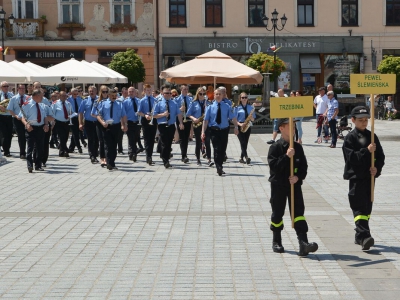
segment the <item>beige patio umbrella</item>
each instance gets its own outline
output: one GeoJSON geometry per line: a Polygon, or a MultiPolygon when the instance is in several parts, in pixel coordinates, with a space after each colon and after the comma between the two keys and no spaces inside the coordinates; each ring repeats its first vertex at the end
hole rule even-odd
{"type": "Polygon", "coordinates": [[[241,63],[236,61],[229,56],[216,50],[211,51],[198,56],[194,59],[162,71],[159,78],[165,79],[170,82],[180,84],[184,83],[189,84],[205,84],[214,82],[214,87],[216,83],[235,84],[260,84],[263,78],[260,72],[248,67],[241,63]]]}

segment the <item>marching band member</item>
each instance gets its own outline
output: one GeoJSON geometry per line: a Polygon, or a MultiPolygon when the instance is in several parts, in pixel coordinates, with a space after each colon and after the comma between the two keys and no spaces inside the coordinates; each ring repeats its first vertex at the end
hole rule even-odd
{"type": "Polygon", "coordinates": [[[163,95],[162,100],[156,103],[154,109],[154,116],[157,120],[158,126],[160,132],[161,150],[161,156],[164,165],[166,169],[173,167],[169,162],[171,150],[172,141],[174,136],[175,128],[175,121],[177,117],[179,124],[179,128],[182,130],[184,127],[182,120],[182,116],[178,106],[171,98],[171,91],[169,87],[164,87],[162,91],[163,95]]]}
{"type": "Polygon", "coordinates": [[[7,109],[13,117],[13,121],[18,137],[18,141],[20,152],[20,159],[26,159],[26,146],[25,127],[21,120],[22,119],[18,116],[20,113],[20,109],[24,104],[27,99],[27,95],[25,95],[25,86],[21,84],[18,87],[18,93],[10,99],[7,109]]]}
{"type": "Polygon", "coordinates": [[[27,145],[28,143],[27,152],[27,162],[28,172],[32,174],[33,166],[33,159],[32,157],[34,146],[36,146],[35,171],[45,171],[42,167],[42,158],[44,142],[44,133],[49,131],[49,121],[54,120],[54,118],[49,114],[51,111],[44,106],[46,105],[42,103],[43,94],[41,90],[35,89],[32,93],[32,100],[22,106],[19,116],[26,129],[27,145]]]}
{"type": "MultiPolygon", "coordinates": [[[[183,115],[184,130],[178,130],[180,141],[180,146],[182,158],[182,162],[189,163],[189,160],[187,156],[187,152],[190,132],[192,123],[192,120],[186,117],[185,117],[187,113],[189,106],[193,99],[188,96],[188,87],[186,84],[182,84],[180,88],[181,90],[181,95],[175,99],[175,100],[181,111],[183,115]]],[[[180,123],[176,119],[176,127],[178,128],[180,123]]]]}
{"type": "Polygon", "coordinates": [[[152,97],[152,92],[151,87],[148,83],[143,85],[145,96],[141,100],[139,106],[139,110],[138,114],[143,118],[141,118],[144,140],[144,144],[146,152],[146,161],[150,166],[153,165],[152,154],[153,154],[154,142],[157,129],[157,121],[153,117],[153,111],[156,101],[154,97],[152,97]]]}
{"type": "MultiPolygon", "coordinates": [[[[211,167],[215,164],[214,163],[211,159],[211,143],[210,130],[208,127],[205,131],[205,138],[201,140],[204,142],[205,150],[203,153],[203,158],[207,158],[208,160],[208,166],[211,167]]],[[[211,105],[212,105],[214,100],[212,100],[208,98],[206,102],[206,108],[211,105]]],[[[212,95],[212,99],[214,99],[214,95],[212,95]]]]}
{"type": "Polygon", "coordinates": [[[56,120],[55,129],[57,133],[60,140],[59,157],[64,157],[69,158],[69,151],[67,145],[69,134],[69,117],[72,111],[72,106],[70,102],[66,101],[68,96],[63,90],[60,94],[60,99],[53,104],[52,105],[53,115],[56,120]]]}
{"type": "Polygon", "coordinates": [[[83,131],[85,127],[86,132],[88,141],[88,150],[90,158],[92,164],[98,163],[97,158],[99,154],[99,141],[96,130],[98,121],[97,122],[97,118],[93,117],[91,114],[98,97],[96,96],[97,90],[96,86],[91,86],[88,88],[89,92],[89,96],[81,102],[79,109],[79,130],[83,131]]]}
{"type": "Polygon", "coordinates": [[[116,101],[117,97],[117,91],[115,89],[110,90],[109,99],[103,102],[98,111],[96,111],[97,120],[103,127],[102,131],[104,140],[105,147],[105,151],[107,162],[107,169],[110,170],[119,170],[115,165],[115,160],[117,155],[117,151],[118,135],[119,130],[126,132],[127,129],[126,124],[127,123],[126,114],[125,110],[121,101],[116,101]]]}
{"type": "Polygon", "coordinates": [[[229,130],[229,120],[231,119],[235,127],[234,131],[237,136],[238,130],[237,121],[231,108],[228,104],[222,102],[222,92],[218,89],[214,91],[214,101],[213,105],[207,107],[203,123],[202,134],[202,139],[206,138],[205,137],[205,131],[209,126],[210,130],[210,135],[214,150],[214,160],[217,170],[218,175],[221,176],[226,173],[223,170],[223,166],[224,154],[226,150],[228,138],[229,130]]]}
{"type": "MultiPolygon", "coordinates": [[[[121,129],[118,133],[118,154],[122,154],[122,155],[126,154],[123,152],[123,137],[124,133],[121,129]]],[[[122,104],[127,97],[128,97],[128,89],[125,87],[124,86],[121,90],[121,96],[117,98],[117,101],[120,101],[122,104]]]]}
{"type": "MultiPolygon", "coordinates": [[[[103,131],[103,127],[101,123],[97,121],[96,126],[96,132],[98,137],[99,145],[100,163],[101,167],[106,167],[107,165],[105,151],[104,144],[103,131]]],[[[97,118],[98,111],[100,110],[103,103],[105,101],[108,99],[109,89],[106,85],[102,85],[99,90],[99,94],[97,100],[97,101],[94,105],[91,113],[93,117],[97,118]]]]}
{"type": "Polygon", "coordinates": [[[136,163],[138,151],[137,143],[138,139],[140,140],[140,129],[138,113],[139,103],[140,100],[135,97],[135,87],[128,87],[128,97],[124,100],[123,104],[127,117],[127,123],[128,149],[128,155],[130,160],[136,163]]]}
{"type": "MultiPolygon", "coordinates": [[[[50,148],[58,148],[59,146],[59,144],[56,130],[54,129],[55,123],[56,122],[52,122],[52,124],[50,124],[51,134],[51,138],[49,142],[50,148]]],[[[50,100],[51,104],[55,103],[57,100],[57,95],[54,91],[50,96],[50,100]]]]}
{"type": "Polygon", "coordinates": [[[202,125],[202,121],[199,119],[204,119],[206,104],[205,96],[206,94],[205,90],[201,87],[199,87],[196,92],[195,96],[193,100],[189,106],[187,113],[187,117],[191,119],[193,124],[196,144],[195,150],[195,154],[197,159],[197,166],[201,166],[200,154],[202,141],[201,137],[202,125]],[[200,121],[200,126],[198,125],[200,121]]]}
{"type": "Polygon", "coordinates": [[[71,91],[71,95],[68,99],[72,107],[72,113],[76,114],[77,115],[71,118],[72,122],[71,128],[72,134],[70,143],[69,148],[69,152],[73,154],[73,152],[76,146],[77,147],[80,154],[82,154],[82,148],[80,143],[79,128],[79,122],[78,118],[79,108],[82,102],[82,98],[79,95],[78,89],[76,88],[72,88],[71,91]]]}
{"type": "MultiPolygon", "coordinates": [[[[12,138],[13,128],[13,122],[12,117],[9,111],[4,106],[0,105],[0,132],[3,137],[0,141],[0,143],[4,151],[4,157],[11,157],[10,151],[12,138]]],[[[5,81],[1,82],[0,102],[4,100],[12,98],[12,93],[8,92],[9,84],[5,81]]]]}
{"type": "MultiPolygon", "coordinates": [[[[237,123],[240,128],[241,129],[248,117],[250,118],[250,121],[254,121],[255,116],[255,112],[252,113],[253,109],[252,105],[247,104],[248,102],[248,95],[244,92],[240,94],[240,104],[236,107],[235,112],[237,120],[237,123]]],[[[238,138],[240,143],[241,149],[241,156],[239,162],[242,163],[250,164],[251,160],[248,156],[247,152],[247,148],[249,139],[251,132],[251,127],[245,132],[239,129],[238,138]]]]}
{"type": "MultiPolygon", "coordinates": [[[[227,98],[226,88],[222,86],[221,86],[218,88],[221,92],[222,96],[223,100],[222,98],[223,103],[225,103],[232,107],[232,101],[227,98]]],[[[226,148],[225,150],[224,155],[224,163],[228,158],[226,152],[226,148]]],[[[229,136],[229,126],[227,129],[228,133],[228,138],[229,136]]],[[[227,141],[226,146],[228,142],[229,141],[227,141]]]]}

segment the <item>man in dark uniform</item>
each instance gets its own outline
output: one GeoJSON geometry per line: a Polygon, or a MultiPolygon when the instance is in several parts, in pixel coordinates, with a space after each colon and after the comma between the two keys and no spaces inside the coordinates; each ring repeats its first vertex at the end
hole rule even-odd
{"type": "Polygon", "coordinates": [[[351,208],[353,212],[355,225],[355,243],[361,245],[362,250],[369,250],[374,244],[374,240],[371,235],[369,227],[369,221],[372,210],[371,193],[371,174],[376,178],[380,176],[383,167],[385,163],[385,156],[381,145],[377,136],[373,135],[375,143],[371,143],[371,132],[366,129],[370,117],[369,110],[363,106],[356,106],[351,113],[352,121],[356,126],[345,138],[342,149],[345,162],[344,174],[343,176],[345,180],[349,180],[349,191],[348,196],[351,208]],[[375,167],[371,167],[371,154],[375,151],[375,167]]]}
{"type": "MultiPolygon", "coordinates": [[[[182,162],[189,163],[189,160],[187,156],[187,152],[190,133],[191,128],[192,124],[192,119],[183,117],[184,129],[180,129],[179,121],[177,117],[176,122],[176,127],[177,125],[180,141],[180,146],[182,158],[182,162]]],[[[188,96],[188,92],[189,90],[187,84],[182,84],[180,88],[181,90],[181,95],[175,99],[176,104],[180,107],[180,111],[181,111],[183,116],[185,116],[191,103],[193,98],[188,96]]]]}
{"type": "MultiPolygon", "coordinates": [[[[0,105],[0,144],[3,148],[5,157],[11,157],[10,151],[12,138],[13,128],[13,122],[12,117],[9,111],[4,106],[0,105]]],[[[11,99],[13,95],[8,90],[10,85],[4,80],[1,84],[0,98],[0,102],[7,99],[11,99]]]]}
{"type": "Polygon", "coordinates": [[[289,148],[290,139],[294,139],[289,135],[289,119],[285,119],[278,119],[278,127],[281,132],[281,138],[270,146],[268,154],[268,163],[270,168],[271,196],[270,201],[272,209],[270,230],[273,231],[273,239],[272,248],[274,252],[283,253],[285,248],[282,245],[281,232],[284,228],[283,219],[287,199],[289,199],[289,210],[293,209],[291,206],[290,196],[291,192],[291,184],[294,184],[294,226],[299,242],[299,256],[307,256],[309,252],[316,252],[319,246],[315,243],[309,243],[307,238],[308,226],[304,214],[305,209],[301,185],[307,174],[307,161],[301,144],[294,143],[294,148],[289,148]],[[294,176],[290,176],[290,158],[293,157],[294,163],[294,176]]]}
{"type": "Polygon", "coordinates": [[[67,145],[69,134],[70,129],[69,123],[70,125],[69,119],[72,112],[72,106],[70,102],[66,101],[68,96],[63,90],[59,95],[60,99],[52,104],[52,109],[54,117],[56,121],[54,129],[55,129],[60,140],[59,157],[64,157],[69,158],[69,151],[67,145]]]}
{"type": "Polygon", "coordinates": [[[128,155],[130,160],[136,163],[138,150],[137,144],[138,138],[140,141],[140,129],[138,111],[140,100],[135,97],[135,87],[128,87],[128,97],[123,101],[123,105],[125,109],[127,116],[127,121],[128,127],[127,131],[128,141],[128,155]]]}
{"type": "Polygon", "coordinates": [[[82,148],[80,142],[78,112],[79,114],[79,108],[82,102],[82,98],[79,95],[78,89],[76,88],[72,88],[71,91],[71,96],[66,100],[71,103],[72,109],[72,114],[71,118],[72,124],[70,127],[72,132],[70,144],[68,149],[70,153],[73,153],[76,146],[78,148],[78,152],[82,154],[82,148]]]}

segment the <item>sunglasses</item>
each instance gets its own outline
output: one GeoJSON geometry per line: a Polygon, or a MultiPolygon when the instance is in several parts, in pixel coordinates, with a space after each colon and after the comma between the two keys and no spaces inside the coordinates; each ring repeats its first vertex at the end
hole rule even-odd
{"type": "Polygon", "coordinates": [[[102,91],[103,95],[104,94],[108,93],[108,91],[102,91]]]}
{"type": "Polygon", "coordinates": [[[248,99],[248,97],[241,97],[241,99],[248,99]]]}
{"type": "Polygon", "coordinates": [[[8,85],[4,85],[1,87],[10,87],[8,85]]]}
{"type": "Polygon", "coordinates": [[[207,94],[204,93],[198,93],[198,95],[203,96],[207,94]]]}

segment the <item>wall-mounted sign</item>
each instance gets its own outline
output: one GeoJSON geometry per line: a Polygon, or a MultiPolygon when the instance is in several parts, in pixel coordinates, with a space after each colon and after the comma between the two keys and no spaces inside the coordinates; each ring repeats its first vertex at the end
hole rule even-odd
{"type": "Polygon", "coordinates": [[[33,51],[21,51],[17,50],[16,53],[16,58],[18,59],[33,60],[47,60],[52,59],[63,60],[67,60],[72,58],[77,59],[84,59],[85,53],[85,51],[59,51],[53,50],[39,51],[41,50],[33,51]]]}
{"type": "MultiPolygon", "coordinates": [[[[99,59],[100,58],[111,58],[116,54],[120,52],[124,52],[127,50],[125,49],[120,49],[106,50],[100,49],[102,50],[98,50],[99,59]]],[[[137,54],[138,50],[139,49],[133,49],[137,54]]]]}

